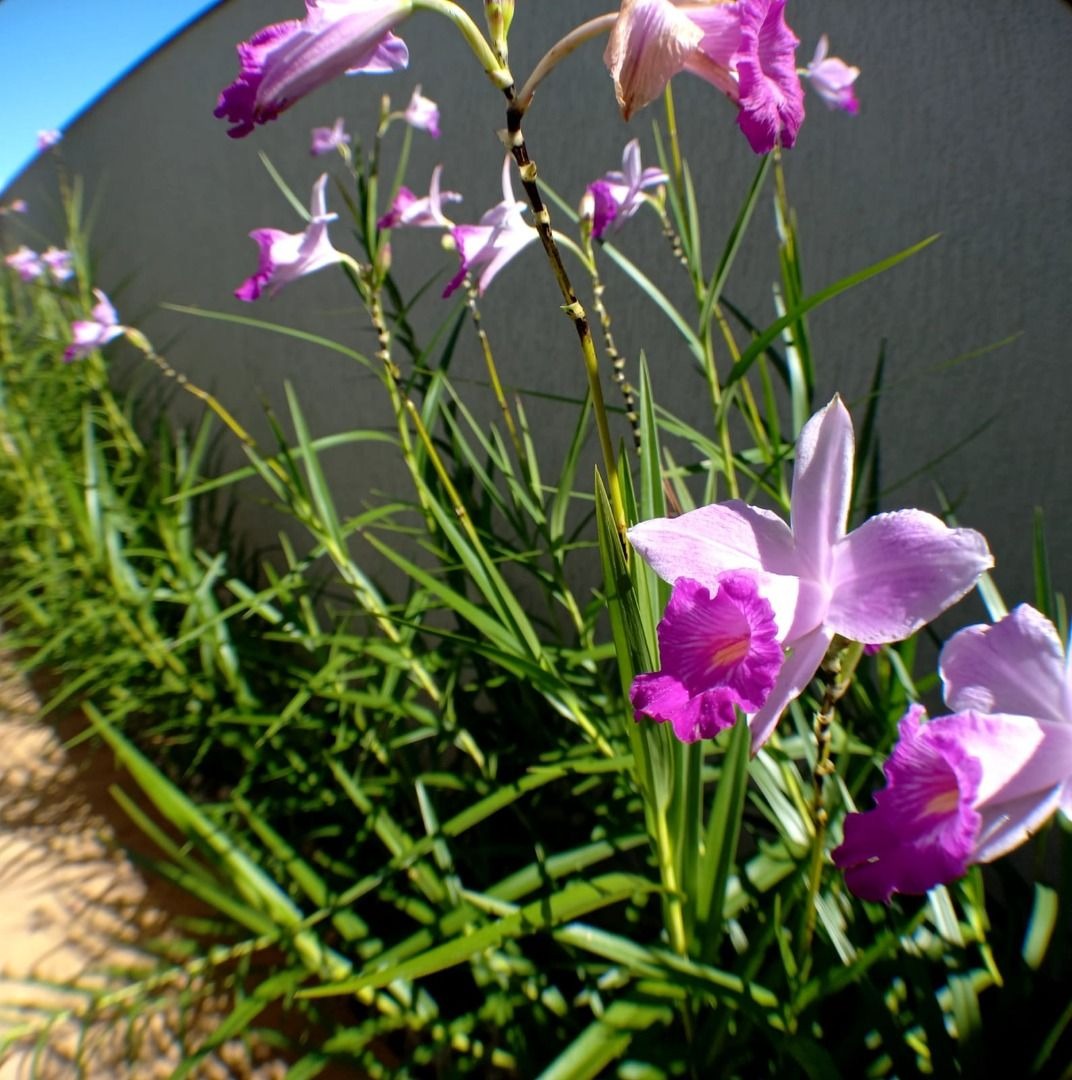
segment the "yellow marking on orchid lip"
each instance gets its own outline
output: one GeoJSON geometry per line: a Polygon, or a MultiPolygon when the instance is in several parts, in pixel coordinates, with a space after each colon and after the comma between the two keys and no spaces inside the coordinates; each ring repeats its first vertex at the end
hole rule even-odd
{"type": "Polygon", "coordinates": [[[959,803],[959,790],[955,787],[940,793],[929,800],[924,809],[926,814],[947,814],[956,810],[959,803]]]}
{"type": "Polygon", "coordinates": [[[711,657],[712,665],[716,667],[726,667],[731,666],[741,661],[747,656],[750,645],[750,637],[746,636],[739,639],[732,639],[718,642],[713,650],[711,657]]]}

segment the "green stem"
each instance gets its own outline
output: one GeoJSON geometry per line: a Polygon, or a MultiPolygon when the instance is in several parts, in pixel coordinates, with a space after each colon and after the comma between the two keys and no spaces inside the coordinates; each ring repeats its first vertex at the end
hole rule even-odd
{"type": "Polygon", "coordinates": [[[479,340],[494,395],[503,417],[504,423],[519,461],[528,469],[528,456],[513,417],[498,373],[489,338],[483,326],[477,301],[479,292],[474,288],[470,287],[467,292],[467,307],[479,340]]]}
{"type": "Polygon", "coordinates": [[[837,704],[850,687],[855,670],[863,653],[863,644],[851,643],[843,655],[837,660],[814,723],[814,731],[817,743],[817,755],[813,775],[812,819],[814,831],[802,930],[798,958],[802,972],[807,963],[816,926],[817,916],[816,900],[820,891],[829,817],[824,804],[825,778],[835,770],[831,758],[831,728],[837,704]]]}
{"type": "Polygon", "coordinates": [[[590,228],[586,228],[583,234],[586,250],[585,266],[588,270],[592,286],[593,306],[600,321],[605,351],[612,364],[612,380],[617,384],[622,395],[627,418],[632,429],[635,449],[638,455],[642,452],[641,435],[635,387],[628,380],[625,373],[626,359],[618,349],[612,330],[612,320],[603,298],[606,287],[600,275],[592,244],[590,228]]]}
{"type": "Polygon", "coordinates": [[[681,204],[684,205],[684,179],[682,157],[676,119],[676,111],[673,98],[671,82],[668,80],[664,92],[664,108],[670,145],[674,187],[681,204]]]}
{"type": "Polygon", "coordinates": [[[504,90],[512,86],[514,81],[508,67],[503,64],[485,38],[476,24],[464,10],[450,0],[413,0],[413,9],[430,11],[448,18],[458,29],[488,76],[498,89],[504,90]]]}
{"type": "Polygon", "coordinates": [[[685,921],[684,900],[678,874],[673,842],[670,833],[666,806],[658,806],[656,810],[656,846],[661,880],[666,890],[665,907],[667,926],[671,947],[678,955],[687,956],[688,944],[685,921]]]}

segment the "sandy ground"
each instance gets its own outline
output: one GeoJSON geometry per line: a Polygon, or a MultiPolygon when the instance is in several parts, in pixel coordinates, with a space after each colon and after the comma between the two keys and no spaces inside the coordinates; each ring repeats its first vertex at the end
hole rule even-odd
{"type": "MultiPolygon", "coordinates": [[[[124,846],[151,850],[107,792],[117,775],[109,752],[84,746],[68,751],[62,741],[78,730],[73,721],[57,726],[38,719],[39,702],[31,689],[0,656],[0,1080],[85,1077],[89,1080],[150,1080],[166,1077],[213,1030],[213,1017],[227,1008],[227,994],[204,984],[178,988],[173,981],[155,988],[153,1006],[134,1018],[124,1009],[122,995],[131,993],[134,971],[145,977],[159,962],[148,950],[149,943],[166,935],[177,914],[191,909],[183,894],[141,872],[123,853],[124,846]],[[121,995],[108,1009],[93,1005],[87,989],[121,995]],[[194,990],[199,1005],[179,1007],[181,989],[194,990]]],[[[202,1080],[275,1080],[286,1068],[262,1047],[251,1049],[238,1040],[224,1045],[198,1065],[192,1075],[202,1080]]]]}

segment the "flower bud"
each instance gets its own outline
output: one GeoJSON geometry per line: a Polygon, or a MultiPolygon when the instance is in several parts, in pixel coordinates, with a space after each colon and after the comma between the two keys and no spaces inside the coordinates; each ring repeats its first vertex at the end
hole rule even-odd
{"type": "Polygon", "coordinates": [[[485,16],[491,40],[492,47],[504,67],[508,61],[508,47],[507,40],[514,13],[514,0],[484,0],[485,16]]]}

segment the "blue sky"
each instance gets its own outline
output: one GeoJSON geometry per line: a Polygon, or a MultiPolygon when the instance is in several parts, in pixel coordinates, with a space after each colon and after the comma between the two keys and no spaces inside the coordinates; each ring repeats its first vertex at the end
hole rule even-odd
{"type": "Polygon", "coordinates": [[[216,0],[0,0],[0,163],[0,191],[37,154],[36,137],[38,130],[63,127],[125,72],[194,17],[214,5],[216,0]]]}

